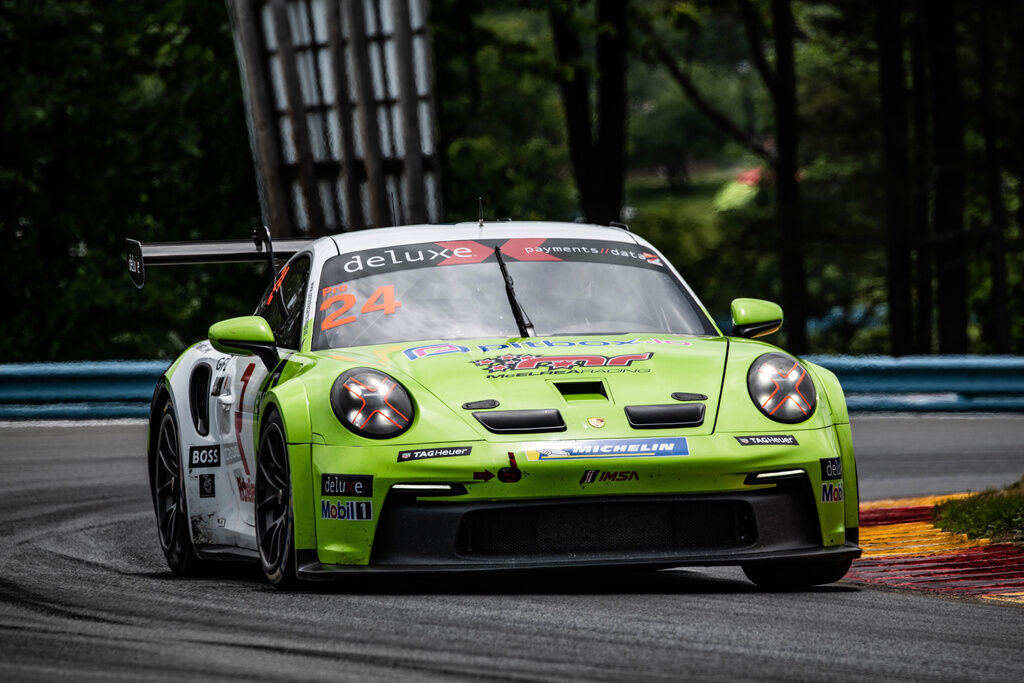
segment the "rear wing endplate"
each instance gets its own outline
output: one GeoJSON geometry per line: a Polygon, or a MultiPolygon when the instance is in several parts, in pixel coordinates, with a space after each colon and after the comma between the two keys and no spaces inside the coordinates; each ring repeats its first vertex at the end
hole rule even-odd
{"type": "Polygon", "coordinates": [[[150,266],[159,266],[251,262],[266,261],[271,254],[276,259],[287,259],[312,242],[314,238],[275,240],[271,247],[261,239],[239,240],[145,243],[132,239],[126,239],[126,249],[128,272],[130,278],[137,288],[142,288],[145,282],[145,267],[150,266]],[[265,243],[271,251],[264,248],[265,243]]]}

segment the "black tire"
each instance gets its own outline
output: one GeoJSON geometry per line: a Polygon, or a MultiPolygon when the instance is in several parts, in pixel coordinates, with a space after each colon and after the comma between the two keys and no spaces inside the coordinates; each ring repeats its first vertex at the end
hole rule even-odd
{"type": "Polygon", "coordinates": [[[279,415],[274,411],[267,416],[261,435],[257,456],[255,490],[255,521],[258,550],[264,575],[271,584],[280,589],[293,588],[298,582],[295,572],[294,529],[289,463],[284,429],[279,415]]]}
{"type": "Polygon", "coordinates": [[[840,580],[848,571],[852,563],[852,558],[843,560],[817,561],[792,561],[750,564],[742,567],[747,578],[761,588],[773,590],[802,589],[834,582],[840,580]]]}
{"type": "Polygon", "coordinates": [[[164,403],[156,422],[156,437],[150,448],[151,489],[153,496],[160,545],[170,569],[179,576],[196,576],[205,568],[205,563],[198,557],[191,539],[186,497],[184,490],[184,470],[182,464],[178,425],[173,407],[169,398],[164,403]]]}

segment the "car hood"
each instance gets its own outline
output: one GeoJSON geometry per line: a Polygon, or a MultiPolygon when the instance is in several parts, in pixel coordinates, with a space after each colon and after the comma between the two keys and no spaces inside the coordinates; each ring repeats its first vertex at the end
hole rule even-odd
{"type": "MultiPolygon", "coordinates": [[[[703,402],[705,411],[703,425],[685,429],[688,435],[710,434],[714,427],[729,343],[725,337],[701,337],[661,334],[520,338],[516,339],[434,340],[322,351],[315,355],[346,362],[347,366],[362,365],[383,369],[404,384],[415,398],[427,391],[456,413],[482,437],[496,438],[483,429],[472,413],[489,409],[462,406],[488,400],[499,404],[490,410],[559,409],[566,424],[565,438],[596,438],[633,432],[623,409],[628,406],[681,404],[672,394],[687,394],[682,402],[703,402]]],[[[644,430],[653,435],[663,430],[644,430]]]]}

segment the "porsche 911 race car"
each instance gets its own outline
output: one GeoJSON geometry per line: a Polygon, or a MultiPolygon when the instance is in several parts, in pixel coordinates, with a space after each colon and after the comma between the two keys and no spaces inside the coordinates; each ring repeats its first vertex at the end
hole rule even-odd
{"type": "Polygon", "coordinates": [[[808,586],[839,580],[859,554],[857,481],[849,421],[842,389],[832,373],[753,338],[779,330],[784,316],[776,304],[751,298],[732,302],[732,336],[722,334],[678,271],[648,242],[622,228],[553,223],[483,222],[382,228],[306,240],[128,244],[128,268],[139,287],[149,265],[255,260],[285,257],[252,315],[217,322],[166,369],[153,394],[148,447],[149,474],[161,547],[173,572],[192,575],[216,559],[257,560],[273,585],[383,572],[475,571],[605,566],[658,568],[739,564],[751,580],[764,587],[808,586]]]}

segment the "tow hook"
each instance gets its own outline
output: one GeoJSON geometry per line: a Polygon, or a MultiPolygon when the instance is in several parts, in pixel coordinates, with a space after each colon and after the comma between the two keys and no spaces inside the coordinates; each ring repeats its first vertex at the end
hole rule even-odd
{"type": "Polygon", "coordinates": [[[509,460],[509,466],[499,469],[497,473],[498,480],[503,483],[514,483],[520,481],[522,477],[522,471],[518,468],[515,457],[514,452],[508,452],[509,460]]]}

